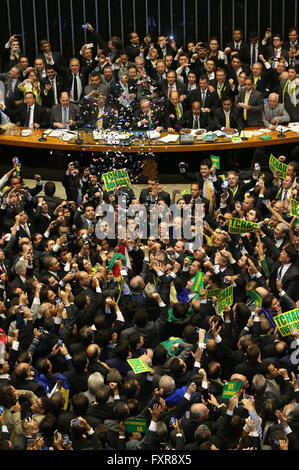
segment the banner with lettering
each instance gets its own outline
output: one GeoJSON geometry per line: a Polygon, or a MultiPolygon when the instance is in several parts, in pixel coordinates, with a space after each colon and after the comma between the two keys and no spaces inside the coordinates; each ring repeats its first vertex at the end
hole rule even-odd
{"type": "Polygon", "coordinates": [[[224,310],[225,306],[231,306],[233,303],[233,287],[231,284],[230,286],[222,290],[221,291],[218,296],[217,302],[217,306],[218,314],[221,314],[224,310]]]}
{"type": "Polygon", "coordinates": [[[255,229],[258,225],[257,223],[251,222],[244,219],[234,218],[236,217],[231,217],[229,221],[229,228],[228,232],[232,234],[239,234],[247,232],[251,232],[255,230],[255,229]]]}
{"type": "Polygon", "coordinates": [[[128,175],[128,173],[126,169],[121,169],[113,171],[112,171],[102,174],[102,178],[105,186],[106,191],[111,191],[123,186],[126,186],[131,184],[130,179],[128,175]]]}
{"type": "Polygon", "coordinates": [[[275,172],[279,174],[280,178],[284,179],[286,177],[287,171],[287,165],[281,162],[277,159],[271,154],[269,158],[269,167],[273,174],[275,172]]]}
{"type": "Polygon", "coordinates": [[[273,318],[278,329],[282,336],[287,336],[291,334],[292,334],[292,329],[295,328],[299,330],[299,308],[297,308],[281,314],[274,317],[273,318]]]}

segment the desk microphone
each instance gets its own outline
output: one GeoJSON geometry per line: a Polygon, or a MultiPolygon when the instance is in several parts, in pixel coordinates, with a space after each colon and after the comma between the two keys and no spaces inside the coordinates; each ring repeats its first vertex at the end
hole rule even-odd
{"type": "Polygon", "coordinates": [[[42,132],[42,137],[40,138],[39,139],[40,142],[44,142],[47,141],[46,134],[45,132],[42,132]]]}
{"type": "Polygon", "coordinates": [[[276,136],[279,138],[285,138],[285,135],[282,131],[282,126],[280,126],[280,133],[276,136]]]}
{"type": "Polygon", "coordinates": [[[243,141],[247,141],[248,139],[246,136],[245,138],[244,131],[243,129],[243,137],[241,137],[242,142],[243,141]]]}

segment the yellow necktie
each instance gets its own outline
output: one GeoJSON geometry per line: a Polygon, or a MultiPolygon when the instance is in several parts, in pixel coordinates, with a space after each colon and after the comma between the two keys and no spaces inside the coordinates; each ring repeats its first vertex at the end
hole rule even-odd
{"type": "MultiPolygon", "coordinates": [[[[249,95],[247,91],[246,90],[244,103],[247,105],[248,103],[248,95],[249,95]]],[[[247,110],[248,109],[244,108],[243,116],[245,121],[247,120],[247,110]]]]}
{"type": "Polygon", "coordinates": [[[211,191],[209,183],[209,179],[210,178],[206,177],[206,196],[209,201],[211,198],[211,191]]]}
{"type": "Polygon", "coordinates": [[[102,111],[101,107],[99,107],[98,118],[98,130],[102,130],[103,123],[102,116],[102,111]]]}
{"type": "Polygon", "coordinates": [[[230,127],[229,113],[227,112],[225,112],[225,127],[228,128],[230,127]]]}

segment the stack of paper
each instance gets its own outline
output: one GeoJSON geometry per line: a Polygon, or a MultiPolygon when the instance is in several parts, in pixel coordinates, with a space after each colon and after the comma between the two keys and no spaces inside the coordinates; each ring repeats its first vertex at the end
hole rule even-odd
{"type": "Polygon", "coordinates": [[[164,143],[176,142],[179,136],[180,135],[168,134],[167,135],[159,139],[159,141],[163,142],[164,143]]]}

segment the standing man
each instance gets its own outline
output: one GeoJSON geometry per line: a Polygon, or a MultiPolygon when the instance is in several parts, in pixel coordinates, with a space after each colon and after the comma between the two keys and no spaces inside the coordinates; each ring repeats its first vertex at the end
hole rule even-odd
{"type": "Polygon", "coordinates": [[[279,101],[284,104],[287,111],[290,117],[290,122],[297,122],[299,119],[299,80],[297,77],[296,67],[290,66],[288,70],[288,79],[281,81],[279,95],[279,101]]]}
{"type": "Polygon", "coordinates": [[[239,110],[244,122],[244,127],[257,127],[262,126],[263,122],[262,120],[263,106],[263,94],[253,89],[253,78],[247,77],[245,80],[245,90],[242,90],[236,98],[236,105],[239,110]]]}

